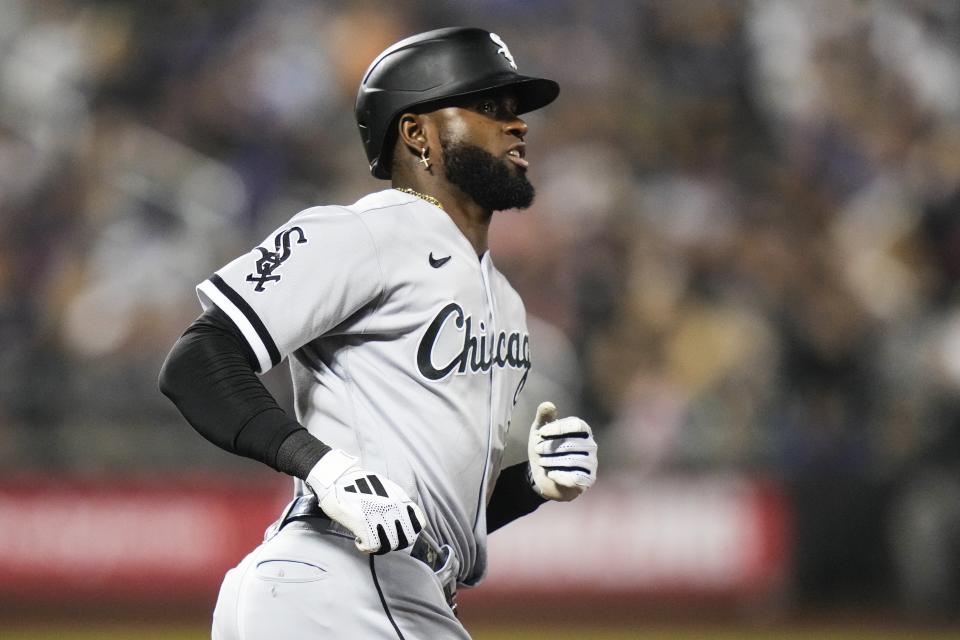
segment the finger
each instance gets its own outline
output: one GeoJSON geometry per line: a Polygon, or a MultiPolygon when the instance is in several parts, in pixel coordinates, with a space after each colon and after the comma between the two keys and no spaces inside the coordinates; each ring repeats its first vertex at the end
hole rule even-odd
{"type": "Polygon", "coordinates": [[[355,546],[361,551],[368,554],[375,554],[381,549],[382,543],[380,536],[380,527],[372,528],[372,524],[360,519],[355,526],[348,527],[356,534],[355,542],[355,546]]]}
{"type": "Polygon", "coordinates": [[[378,542],[374,542],[372,538],[368,535],[360,535],[355,538],[355,547],[362,552],[368,554],[375,554],[379,548],[378,546],[378,542]]]}
{"type": "Polygon", "coordinates": [[[355,544],[360,551],[369,554],[381,554],[390,551],[390,540],[386,529],[384,528],[382,519],[377,518],[375,522],[361,519],[357,522],[357,527],[349,527],[356,535],[355,544]]]}
{"type": "Polygon", "coordinates": [[[394,524],[395,524],[396,533],[398,542],[396,548],[397,549],[402,549],[406,548],[410,544],[404,531],[405,526],[400,520],[396,520],[394,524]]]}
{"type": "Polygon", "coordinates": [[[569,467],[562,469],[553,469],[547,470],[546,477],[560,486],[569,488],[576,487],[590,487],[593,483],[593,476],[585,469],[577,469],[569,467]]]}
{"type": "Polygon", "coordinates": [[[407,504],[407,514],[415,536],[417,534],[422,530],[426,520],[421,510],[417,504],[410,502],[412,503],[407,504]]]}
{"type": "Polygon", "coordinates": [[[555,455],[573,454],[578,452],[584,455],[588,455],[597,450],[597,443],[591,438],[569,438],[560,437],[542,440],[534,444],[534,451],[544,457],[549,457],[555,455]]]}
{"type": "Polygon", "coordinates": [[[559,469],[557,470],[574,469],[584,469],[588,474],[595,465],[591,464],[590,456],[585,452],[572,452],[541,456],[540,463],[546,470],[559,469]]]}
{"type": "Polygon", "coordinates": [[[557,417],[557,411],[555,406],[552,402],[546,401],[548,402],[542,402],[538,407],[535,419],[533,424],[533,428],[538,429],[548,423],[555,421],[557,417]]]}
{"type": "Polygon", "coordinates": [[[423,528],[423,519],[422,511],[418,517],[417,512],[419,508],[411,502],[406,504],[406,512],[401,511],[401,515],[396,521],[396,525],[399,531],[402,527],[403,535],[398,548],[403,548],[407,546],[406,542],[413,543],[423,528]]]}
{"type": "Polygon", "coordinates": [[[376,555],[382,555],[387,553],[393,549],[387,533],[383,525],[379,524],[376,527],[379,540],[379,547],[372,552],[376,555]]]}
{"type": "Polygon", "coordinates": [[[579,438],[586,439],[591,437],[592,432],[588,424],[579,418],[573,417],[567,417],[562,419],[551,422],[539,428],[538,431],[540,437],[545,439],[565,437],[566,438],[579,438]]]}

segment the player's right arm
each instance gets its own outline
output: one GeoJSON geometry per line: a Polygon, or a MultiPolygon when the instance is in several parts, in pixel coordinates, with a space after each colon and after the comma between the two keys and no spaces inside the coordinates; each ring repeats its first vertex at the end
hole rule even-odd
{"type": "Polygon", "coordinates": [[[364,279],[355,276],[370,264],[359,265],[376,250],[358,221],[344,217],[311,219],[307,216],[296,220],[300,238],[315,237],[313,251],[286,265],[282,278],[271,287],[261,287],[263,274],[276,276],[276,269],[255,270],[262,249],[237,259],[199,287],[206,309],[175,344],[160,371],[160,388],[201,435],[227,451],[258,460],[275,469],[303,479],[315,494],[327,515],[354,532],[359,550],[380,554],[412,544],[426,518],[400,487],[383,477],[363,470],[355,457],[322,443],[282,409],[256,376],[292,351],[338,323],[376,295],[381,287],[378,273],[364,279]],[[337,254],[335,247],[349,247],[348,255],[337,254]],[[322,282],[329,279],[335,283],[326,289],[322,282]],[[354,287],[343,285],[352,279],[354,287]]]}
{"type": "Polygon", "coordinates": [[[282,409],[255,373],[252,355],[241,334],[222,310],[213,305],[195,321],[173,347],[160,372],[160,390],[174,402],[191,425],[204,437],[225,450],[258,460],[277,470],[303,479],[317,496],[321,507],[327,515],[352,531],[357,537],[357,548],[368,553],[381,553],[405,547],[413,542],[425,522],[422,512],[401,488],[386,478],[364,471],[356,458],[338,449],[333,449],[316,438],[282,409]],[[356,490],[358,482],[367,484],[372,493],[368,495],[356,490]]]}

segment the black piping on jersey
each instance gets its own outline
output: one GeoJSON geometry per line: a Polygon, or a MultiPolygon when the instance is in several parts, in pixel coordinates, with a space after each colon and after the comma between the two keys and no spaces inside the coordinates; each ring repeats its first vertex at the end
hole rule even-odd
{"type": "Polygon", "coordinates": [[[373,581],[383,608],[390,622],[397,634],[399,640],[405,640],[403,635],[393,617],[390,611],[376,574],[375,565],[375,555],[369,555],[369,564],[373,581]]]}
{"type": "Polygon", "coordinates": [[[272,366],[278,365],[281,360],[280,353],[275,343],[261,320],[251,306],[218,275],[214,274],[210,278],[210,282],[243,314],[255,331],[266,349],[271,361],[272,366]]]}

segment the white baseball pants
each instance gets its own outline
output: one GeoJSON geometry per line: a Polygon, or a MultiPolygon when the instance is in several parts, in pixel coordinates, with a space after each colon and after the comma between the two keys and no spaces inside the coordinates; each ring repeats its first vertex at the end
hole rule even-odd
{"type": "Polygon", "coordinates": [[[469,640],[469,635],[447,604],[440,582],[428,566],[401,550],[376,557],[359,552],[350,537],[327,529],[331,522],[321,519],[290,522],[273,537],[259,546],[225,576],[213,616],[212,640],[291,640],[312,639],[469,640]]]}

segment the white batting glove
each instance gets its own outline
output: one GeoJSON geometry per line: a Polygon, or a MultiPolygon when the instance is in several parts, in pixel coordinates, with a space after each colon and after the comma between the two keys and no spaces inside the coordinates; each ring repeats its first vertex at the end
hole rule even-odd
{"type": "Polygon", "coordinates": [[[316,495],[320,506],[328,517],[347,528],[356,536],[355,544],[360,551],[373,554],[382,554],[407,547],[415,541],[426,520],[420,508],[401,487],[383,476],[361,469],[357,458],[337,449],[333,449],[321,457],[307,476],[306,483],[316,495]]]}
{"type": "Polygon", "coordinates": [[[597,448],[590,426],[580,418],[568,417],[557,420],[557,408],[550,402],[544,402],[539,405],[529,436],[528,453],[531,479],[536,492],[546,499],[558,501],[569,501],[575,499],[594,484],[598,467],[597,448]]]}

